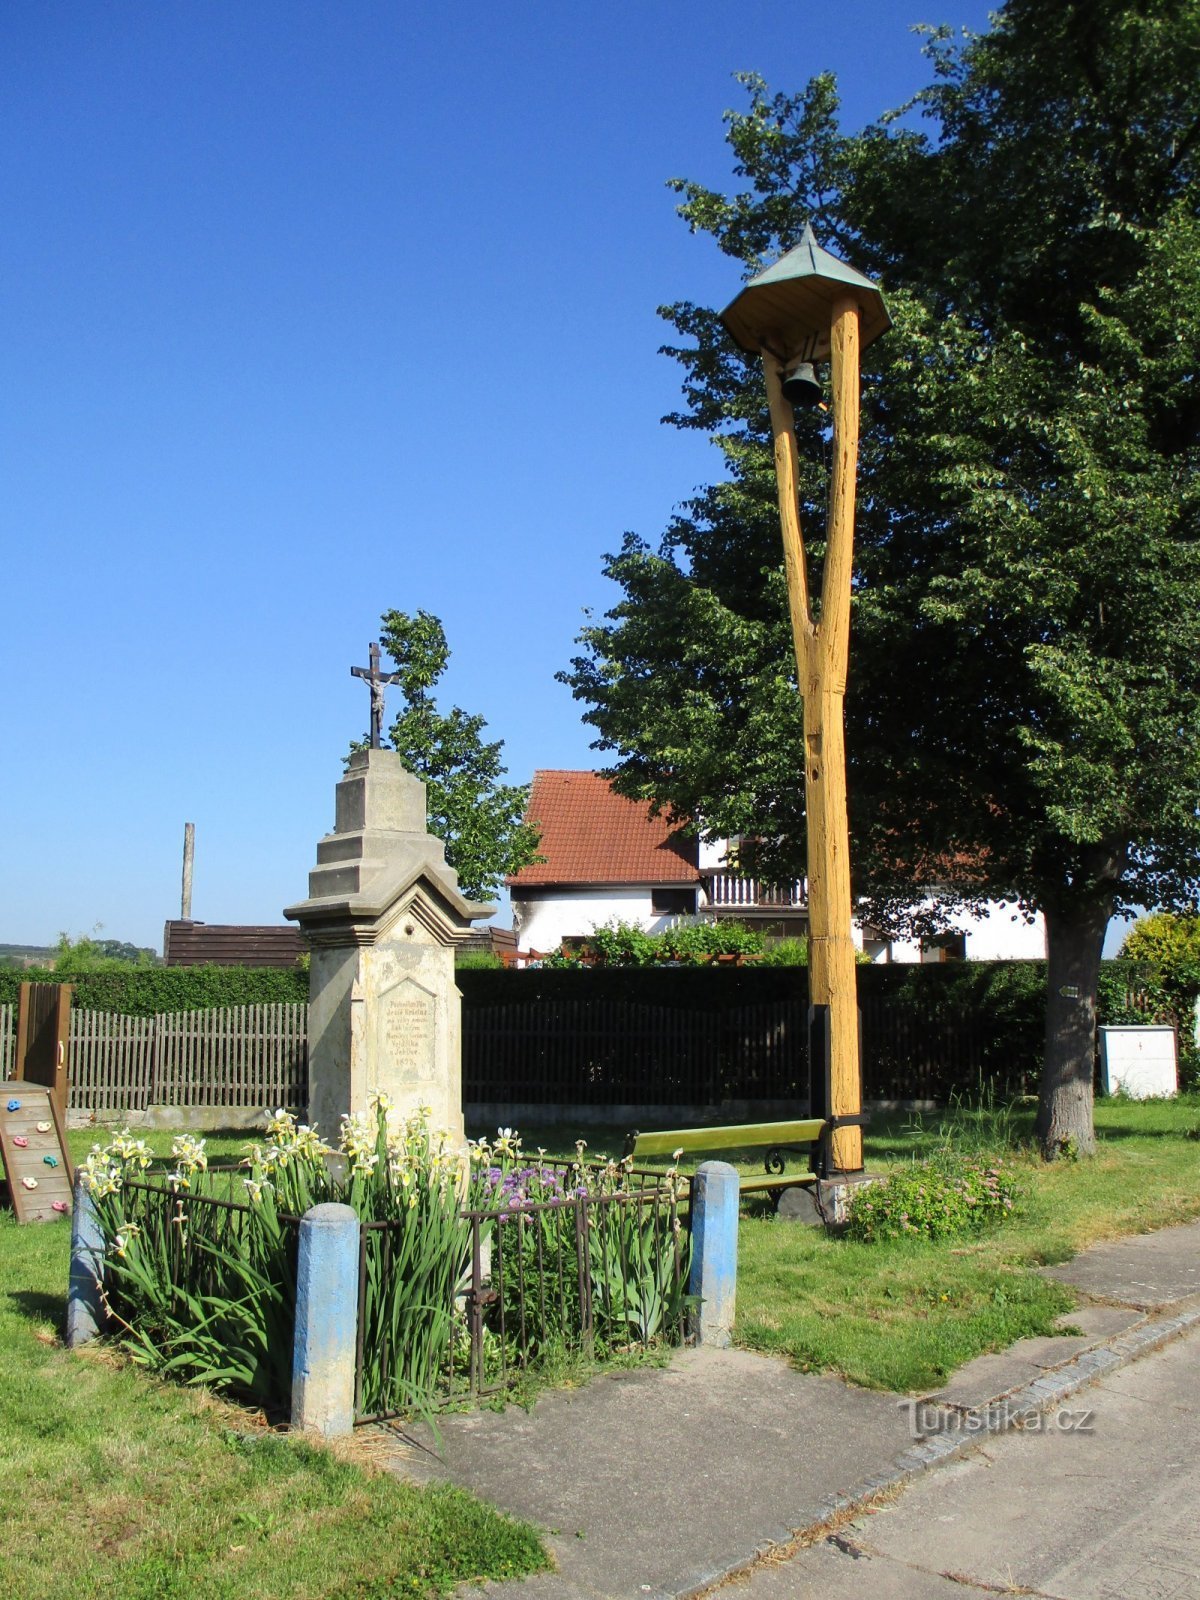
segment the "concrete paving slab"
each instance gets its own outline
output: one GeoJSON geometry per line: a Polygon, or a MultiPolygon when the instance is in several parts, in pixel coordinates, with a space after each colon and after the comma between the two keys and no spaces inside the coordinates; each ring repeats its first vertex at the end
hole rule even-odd
{"type": "Polygon", "coordinates": [[[1101,1343],[1125,1332],[1143,1319],[1144,1314],[1137,1309],[1084,1304],[1058,1318],[1059,1327],[1077,1329],[1093,1344],[1101,1343]]]}
{"type": "MultiPolygon", "coordinates": [[[[959,1409],[983,1408],[993,1399],[1010,1394],[1042,1376],[1044,1369],[1029,1361],[1013,1358],[1006,1352],[976,1358],[958,1370],[949,1383],[925,1397],[935,1403],[959,1409]]],[[[1084,1341],[1074,1340],[1076,1347],[1084,1341]]]]}
{"type": "Polygon", "coordinates": [[[1095,1342],[1084,1335],[1034,1336],[1015,1342],[1007,1353],[1015,1359],[1025,1362],[1042,1372],[1052,1370],[1075,1358],[1095,1342]]]}
{"type": "Polygon", "coordinates": [[[719,1600],[768,1600],[837,1595],[839,1600],[906,1600],[920,1596],[1022,1593],[1072,1600],[1200,1600],[1200,1529],[1194,1511],[1200,1488],[1200,1460],[1193,1445],[1200,1412],[1200,1328],[1143,1360],[1106,1377],[1066,1402],[1065,1417],[1037,1431],[1008,1433],[912,1482],[901,1496],[840,1528],[832,1539],[763,1566],[718,1590],[719,1600]]]}
{"type": "Polygon", "coordinates": [[[831,1496],[851,1490],[910,1445],[909,1412],[891,1395],[851,1388],[836,1379],[797,1373],[780,1361],[743,1351],[702,1348],[681,1353],[668,1368],[604,1376],[577,1390],[545,1392],[528,1414],[514,1408],[441,1418],[441,1453],[427,1431],[414,1430],[409,1449],[398,1448],[389,1466],[409,1476],[447,1476],[504,1509],[544,1528],[561,1570],[552,1580],[533,1580],[510,1591],[526,1598],[644,1600],[647,1595],[680,1594],[727,1574],[765,1544],[787,1540],[794,1530],[820,1520],[831,1496]]]}
{"type": "Polygon", "coordinates": [[[1046,1275],[1079,1289],[1093,1299],[1150,1311],[1163,1311],[1200,1292],[1200,1223],[1193,1223],[1148,1234],[1098,1244],[1087,1249],[1067,1263],[1044,1269],[1046,1275]]]}
{"type": "Polygon", "coordinates": [[[1100,1342],[1083,1334],[1023,1339],[1004,1352],[979,1357],[958,1370],[948,1384],[924,1397],[936,1403],[960,1409],[985,1408],[994,1400],[1007,1396],[1071,1361],[1100,1342]]]}
{"type": "Polygon", "coordinates": [[[1200,1490],[1200,1463],[1194,1449],[1194,1429],[1200,1414],[1195,1397],[1200,1368],[1200,1336],[1194,1335],[1122,1371],[1067,1402],[1076,1428],[1052,1426],[1035,1435],[1020,1432],[990,1442],[988,1448],[914,1484],[895,1509],[871,1519],[870,1545],[890,1558],[943,1572],[954,1566],[977,1583],[1012,1584],[1058,1595],[1141,1595],[1174,1591],[1149,1581],[1156,1565],[1177,1569],[1179,1560],[1161,1561],[1167,1550],[1186,1557],[1191,1578],[1188,1594],[1200,1594],[1200,1538],[1194,1520],[1195,1496],[1200,1490]]]}
{"type": "Polygon", "coordinates": [[[981,1409],[1075,1359],[1078,1355],[1124,1332],[1144,1318],[1140,1311],[1116,1307],[1084,1306],[1059,1318],[1062,1327],[1079,1328],[1081,1332],[1020,1340],[1003,1352],[979,1357],[958,1370],[948,1384],[924,1397],[932,1402],[962,1410],[981,1409]]]}
{"type": "MultiPolygon", "coordinates": [[[[933,1406],[927,1419],[899,1397],[855,1389],[831,1378],[796,1373],[781,1361],[741,1351],[695,1350],[681,1353],[668,1368],[609,1375],[573,1391],[547,1391],[529,1414],[516,1409],[443,1417],[440,1448],[427,1430],[385,1435],[391,1468],[414,1478],[450,1478],[544,1529],[560,1571],[491,1590],[511,1600],[680,1600],[724,1581],[758,1555],[768,1577],[801,1528],[833,1539],[804,1558],[836,1564],[805,1589],[807,1569],[788,1559],[773,1590],[755,1567],[748,1600],[832,1592],[834,1575],[843,1599],[960,1595],[975,1569],[962,1567],[956,1546],[941,1567],[902,1549],[848,1548],[840,1518],[910,1483],[937,1481],[1009,1447],[1012,1425],[1040,1436],[1045,1418],[1122,1376],[1125,1405],[1141,1405],[1148,1442],[1159,1436],[1162,1399],[1149,1376],[1150,1353],[1175,1341],[1200,1341],[1200,1296],[1191,1291],[1200,1224],[1165,1236],[1142,1236],[1067,1264],[1098,1287],[1100,1301],[1149,1287],[1163,1297],[1185,1288],[1184,1300],[1158,1299],[1166,1314],[1144,1316],[1133,1302],[1084,1304],[1062,1320],[1084,1331],[1062,1339],[1034,1340],[974,1364],[979,1414],[933,1406]],[[913,1442],[914,1421],[926,1435],[913,1442]]],[[[1079,1600],[1112,1600],[1133,1593],[1192,1600],[1192,1588],[1169,1588],[1193,1553],[1190,1524],[1163,1505],[1163,1549],[1131,1538],[1132,1568],[1119,1538],[1107,1560],[1133,1588],[1078,1589],[1079,1600]]],[[[1133,1454],[1122,1487],[1127,1501],[1152,1488],[1153,1461],[1133,1454]]],[[[1007,1536],[1020,1543],[1023,1519],[1037,1516],[1042,1501],[1015,1492],[1007,1536]]],[[[1032,1580],[1010,1574],[995,1565],[995,1585],[1032,1580]]],[[[1101,1518],[1086,1535],[1093,1545],[1108,1537],[1101,1518]]],[[[1048,1533],[1047,1544],[1064,1560],[1071,1554],[1048,1533]]],[[[1060,1455],[1057,1470],[1070,1476],[1073,1463],[1060,1455]]],[[[1076,1476],[1087,1500],[1087,1471],[1076,1476]]]]}
{"type": "Polygon", "coordinates": [[[854,1544],[854,1534],[825,1539],[804,1554],[803,1559],[766,1564],[754,1570],[753,1577],[735,1578],[717,1592],[722,1600],[827,1600],[931,1600],[965,1600],[971,1594],[960,1583],[922,1569],[913,1569],[866,1552],[854,1544]]]}

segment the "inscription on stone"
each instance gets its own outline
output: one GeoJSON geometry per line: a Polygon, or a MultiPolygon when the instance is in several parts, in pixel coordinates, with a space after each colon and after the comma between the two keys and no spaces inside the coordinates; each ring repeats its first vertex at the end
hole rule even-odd
{"type": "Polygon", "coordinates": [[[435,1005],[432,997],[413,984],[407,982],[386,998],[382,1010],[380,1077],[381,1086],[412,1087],[428,1082],[434,1075],[435,1005]]]}

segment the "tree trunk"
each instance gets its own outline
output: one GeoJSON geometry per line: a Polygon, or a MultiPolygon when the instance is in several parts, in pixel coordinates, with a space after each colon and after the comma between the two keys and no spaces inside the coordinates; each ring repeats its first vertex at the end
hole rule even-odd
{"type": "Polygon", "coordinates": [[[1093,1091],[1098,976],[1104,939],[1113,904],[1113,896],[1101,894],[1045,912],[1048,958],[1045,1046],[1036,1131],[1044,1158],[1050,1161],[1066,1154],[1094,1154],[1093,1091]]]}

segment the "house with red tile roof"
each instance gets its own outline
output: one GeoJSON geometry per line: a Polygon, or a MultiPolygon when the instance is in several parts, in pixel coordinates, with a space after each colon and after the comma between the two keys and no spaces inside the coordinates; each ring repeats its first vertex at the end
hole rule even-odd
{"type": "MultiPolygon", "coordinates": [[[[653,817],[649,802],[630,800],[616,793],[607,779],[594,772],[556,769],[535,771],[526,817],[541,829],[540,861],[508,878],[518,949],[553,952],[566,940],[583,939],[597,927],[618,920],[658,933],[685,915],[735,919],[773,938],[807,934],[807,910],[802,882],[771,887],[730,869],[728,841],[702,842],[664,813],[653,817]]],[[[1041,917],[1028,924],[1013,908],[996,904],[975,915],[963,912],[956,931],[930,941],[883,941],[856,923],[853,937],[877,961],[919,962],[952,959],[1040,959],[1045,957],[1045,933],[1041,917]]]]}
{"type": "Polygon", "coordinates": [[[542,770],[535,773],[526,817],[541,829],[540,853],[545,859],[508,878],[519,949],[556,950],[564,939],[580,938],[613,919],[636,924],[651,932],[661,931],[683,915],[731,916],[776,935],[799,935],[808,929],[801,884],[773,890],[730,872],[724,864],[725,844],[704,844],[664,814],[653,816],[648,802],[630,800],[616,793],[606,778],[592,771],[542,770]]]}

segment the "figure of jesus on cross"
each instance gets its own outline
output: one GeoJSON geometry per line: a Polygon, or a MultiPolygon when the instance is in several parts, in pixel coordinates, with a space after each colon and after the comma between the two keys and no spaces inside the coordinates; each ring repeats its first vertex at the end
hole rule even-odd
{"type": "Polygon", "coordinates": [[[373,641],[369,647],[370,668],[354,667],[350,669],[353,676],[363,679],[369,684],[371,699],[370,749],[381,749],[384,717],[384,685],[401,683],[400,673],[385,674],[380,671],[380,645],[373,641]]]}

